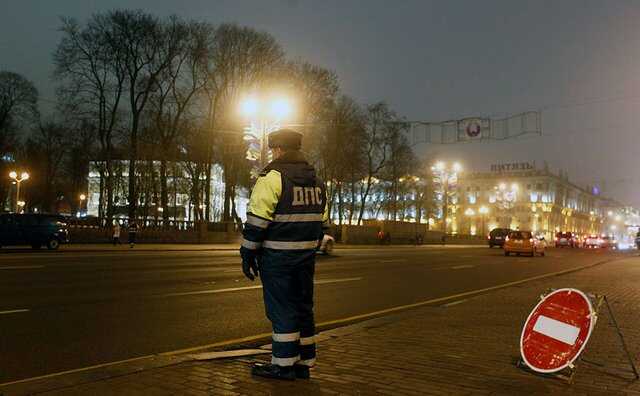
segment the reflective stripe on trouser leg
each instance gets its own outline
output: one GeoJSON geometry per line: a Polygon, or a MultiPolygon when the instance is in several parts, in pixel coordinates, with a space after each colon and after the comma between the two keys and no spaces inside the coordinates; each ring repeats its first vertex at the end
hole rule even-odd
{"type": "Polygon", "coordinates": [[[316,347],[315,340],[313,336],[309,337],[300,337],[300,361],[297,362],[297,364],[313,367],[315,363],[316,357],[316,347]]]}
{"type": "Polygon", "coordinates": [[[263,258],[261,269],[261,278],[263,285],[263,293],[266,313],[273,326],[272,355],[272,363],[282,366],[291,366],[300,359],[299,348],[299,332],[297,308],[295,300],[296,291],[295,265],[289,263],[285,260],[281,260],[280,256],[267,252],[263,258]]]}
{"type": "Polygon", "coordinates": [[[274,333],[272,335],[272,363],[282,366],[290,366],[300,359],[299,350],[299,344],[300,334],[299,332],[289,333],[274,333]]]}
{"type": "Polygon", "coordinates": [[[300,360],[297,364],[305,365],[310,367],[314,366],[316,357],[316,348],[314,336],[315,332],[315,327],[313,307],[313,282],[315,265],[314,260],[310,260],[299,267],[298,280],[301,287],[301,297],[298,307],[300,330],[300,360]]]}

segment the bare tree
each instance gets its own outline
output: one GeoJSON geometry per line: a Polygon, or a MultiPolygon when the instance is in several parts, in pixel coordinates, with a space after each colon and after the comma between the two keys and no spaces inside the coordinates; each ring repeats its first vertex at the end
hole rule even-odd
{"type": "MultiPolygon", "coordinates": [[[[225,130],[236,130],[241,134],[236,117],[236,109],[240,96],[269,83],[283,66],[284,53],[272,35],[246,27],[242,27],[232,24],[223,24],[216,29],[212,50],[207,62],[208,78],[205,88],[208,102],[208,126],[210,132],[207,147],[212,148],[215,139],[223,143],[220,136],[214,136],[214,131],[225,130]]],[[[221,158],[224,171],[225,191],[223,221],[229,221],[232,217],[232,204],[234,188],[238,182],[235,170],[237,164],[230,159],[221,158]]],[[[211,194],[208,190],[210,185],[211,169],[207,168],[206,199],[207,212],[210,207],[209,198],[211,194]]],[[[227,152],[227,147],[219,147],[221,153],[227,152]]],[[[207,156],[212,159],[213,150],[207,156]]]]}
{"type": "MultiPolygon", "coordinates": [[[[177,38],[180,50],[176,52],[174,58],[156,80],[156,86],[149,100],[149,115],[153,119],[152,126],[160,144],[160,204],[163,208],[167,208],[169,195],[167,179],[168,169],[167,160],[177,158],[176,147],[176,140],[185,117],[198,116],[189,111],[206,82],[205,71],[203,66],[210,49],[210,43],[213,37],[213,29],[210,24],[190,22],[176,32],[183,35],[177,38]]],[[[163,210],[163,219],[167,220],[169,216],[169,210],[163,210]]]]}
{"type": "MultiPolygon", "coordinates": [[[[0,172],[6,175],[8,165],[12,163],[15,158],[15,153],[19,142],[17,137],[20,130],[26,130],[28,126],[33,125],[39,116],[37,108],[38,92],[32,83],[20,74],[7,71],[0,71],[0,172]]],[[[9,191],[9,186],[5,183],[0,183],[0,202],[6,202],[9,191]]]]}
{"type": "Polygon", "coordinates": [[[73,115],[81,122],[88,119],[95,123],[96,132],[100,147],[99,157],[105,163],[101,168],[101,180],[104,180],[100,193],[99,216],[105,216],[109,219],[113,216],[114,194],[114,171],[113,167],[114,137],[118,124],[122,122],[124,117],[120,110],[124,94],[125,71],[116,63],[120,58],[114,51],[120,49],[109,45],[109,39],[113,34],[113,28],[107,15],[99,14],[94,16],[83,26],[73,19],[63,19],[61,30],[63,36],[54,54],[55,76],[61,82],[57,92],[61,109],[64,114],[73,115]]]}
{"type": "Polygon", "coordinates": [[[15,123],[22,121],[31,121],[38,116],[37,102],[38,98],[38,92],[33,83],[28,80],[20,74],[7,71],[0,71],[0,132],[4,133],[10,126],[16,127],[15,123]]]}
{"type": "Polygon", "coordinates": [[[30,192],[28,201],[29,207],[40,205],[44,211],[52,212],[59,211],[56,203],[61,195],[62,188],[60,179],[62,164],[68,146],[66,129],[63,124],[52,121],[47,121],[39,125],[36,133],[24,142],[20,155],[22,160],[30,165],[30,192]]]}
{"type": "MultiPolygon", "coordinates": [[[[388,127],[388,133],[385,144],[388,146],[389,159],[382,173],[382,178],[389,182],[389,188],[388,194],[387,207],[391,220],[398,220],[398,196],[402,193],[406,192],[404,187],[409,186],[413,180],[411,173],[417,161],[405,135],[403,133],[403,125],[399,122],[392,122],[388,127]]],[[[400,220],[404,220],[404,211],[400,216],[400,220]]]]}
{"type": "Polygon", "coordinates": [[[138,198],[136,187],[136,163],[138,156],[138,139],[143,113],[153,91],[157,88],[156,84],[159,77],[174,60],[180,49],[182,32],[185,27],[176,17],[171,17],[164,23],[154,16],[138,10],[115,10],[108,12],[105,16],[110,27],[106,42],[108,50],[112,52],[112,61],[114,66],[125,75],[125,90],[127,95],[129,122],[129,149],[128,212],[129,217],[135,217],[138,198]]]}
{"type": "Polygon", "coordinates": [[[375,104],[368,106],[367,111],[365,136],[363,149],[365,154],[365,177],[363,181],[359,196],[360,208],[358,218],[358,224],[361,224],[367,203],[373,184],[374,179],[379,177],[380,173],[387,164],[390,159],[389,149],[395,135],[404,127],[396,114],[383,102],[380,102],[375,104]]]}

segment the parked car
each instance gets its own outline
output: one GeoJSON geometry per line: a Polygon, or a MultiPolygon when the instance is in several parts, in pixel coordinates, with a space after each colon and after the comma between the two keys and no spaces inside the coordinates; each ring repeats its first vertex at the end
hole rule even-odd
{"type": "Polygon", "coordinates": [[[576,242],[576,236],[575,236],[570,232],[557,232],[555,238],[555,247],[576,247],[577,243],[576,242]]]}
{"type": "Polygon", "coordinates": [[[328,234],[324,234],[323,240],[322,240],[317,249],[318,252],[323,254],[326,255],[330,255],[333,251],[334,246],[335,244],[335,240],[332,236],[328,234]]]}
{"type": "Polygon", "coordinates": [[[591,234],[585,239],[584,243],[584,247],[587,248],[600,248],[602,244],[603,240],[602,240],[601,236],[600,236],[596,234],[591,234]]]}
{"type": "Polygon", "coordinates": [[[517,255],[524,254],[530,254],[532,257],[537,254],[544,257],[545,253],[546,242],[542,239],[535,238],[530,231],[513,231],[505,238],[505,242],[503,247],[505,256],[509,256],[512,252],[517,255]]]}
{"type": "Polygon", "coordinates": [[[600,247],[606,249],[613,249],[617,250],[619,248],[617,240],[613,237],[604,235],[601,239],[602,241],[600,247]]]}
{"type": "Polygon", "coordinates": [[[509,228],[495,228],[491,230],[488,236],[488,244],[491,249],[495,246],[503,247],[506,238],[511,231],[509,228]]]}
{"type": "Polygon", "coordinates": [[[0,246],[29,245],[36,249],[44,245],[50,250],[57,250],[60,244],[69,242],[69,234],[64,217],[56,215],[44,214],[0,214],[0,246]]]}

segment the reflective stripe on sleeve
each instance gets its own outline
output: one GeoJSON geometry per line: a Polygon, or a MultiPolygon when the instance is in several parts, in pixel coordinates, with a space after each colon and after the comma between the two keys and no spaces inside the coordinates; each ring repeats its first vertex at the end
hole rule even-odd
{"type": "Polygon", "coordinates": [[[314,249],[318,247],[319,242],[318,240],[306,241],[271,241],[267,240],[263,242],[262,246],[266,248],[274,249],[279,250],[297,250],[314,249]]]}
{"type": "Polygon", "coordinates": [[[300,335],[299,331],[294,333],[273,333],[272,336],[273,341],[278,342],[290,342],[297,341],[300,339],[300,335]]]}
{"type": "Polygon", "coordinates": [[[267,220],[248,214],[247,217],[246,223],[249,224],[253,225],[260,228],[267,228],[270,222],[267,220]]]}
{"type": "Polygon", "coordinates": [[[313,359],[300,360],[296,362],[297,364],[306,366],[311,367],[313,367],[315,364],[316,359],[315,358],[311,358],[313,359]]]}
{"type": "Polygon", "coordinates": [[[313,336],[311,337],[301,337],[300,340],[300,345],[311,345],[315,343],[315,337],[313,336]]]}
{"type": "Polygon", "coordinates": [[[271,363],[276,365],[283,366],[293,366],[295,363],[300,361],[300,357],[299,355],[294,357],[288,358],[281,358],[273,356],[272,355],[271,363]]]}
{"type": "Polygon", "coordinates": [[[260,248],[262,245],[262,243],[260,242],[256,242],[248,240],[243,238],[242,244],[241,245],[246,248],[251,250],[255,250],[260,248]]]}
{"type": "Polygon", "coordinates": [[[274,215],[274,222],[316,222],[314,221],[321,222],[322,220],[322,214],[316,214],[313,213],[309,214],[278,214],[274,215]]]}

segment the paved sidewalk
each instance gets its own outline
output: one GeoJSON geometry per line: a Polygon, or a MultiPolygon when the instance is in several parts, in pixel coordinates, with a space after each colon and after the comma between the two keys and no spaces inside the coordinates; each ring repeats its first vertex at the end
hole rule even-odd
{"type": "MultiPolygon", "coordinates": [[[[640,352],[640,258],[632,257],[559,276],[530,282],[438,306],[426,306],[322,333],[319,342],[319,360],[310,381],[300,380],[289,383],[253,378],[249,375],[249,364],[255,360],[267,360],[268,356],[197,362],[182,356],[167,366],[147,369],[131,374],[113,369],[114,378],[102,379],[100,372],[83,373],[84,384],[74,384],[71,379],[57,378],[29,384],[18,384],[0,389],[6,396],[27,393],[48,386],[59,388],[42,394],[51,395],[267,395],[374,394],[405,395],[495,394],[504,395],[527,394],[621,394],[640,395],[640,381],[635,381],[614,329],[603,311],[582,357],[601,365],[579,363],[573,385],[557,379],[539,377],[516,368],[514,364],[519,356],[519,338],[524,320],[543,292],[550,288],[573,287],[589,292],[607,294],[633,356],[637,358],[640,352]]],[[[164,365],[172,362],[167,356],[164,365]]]]}

